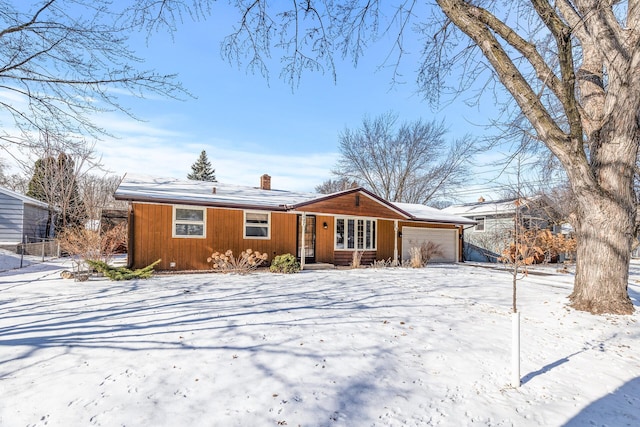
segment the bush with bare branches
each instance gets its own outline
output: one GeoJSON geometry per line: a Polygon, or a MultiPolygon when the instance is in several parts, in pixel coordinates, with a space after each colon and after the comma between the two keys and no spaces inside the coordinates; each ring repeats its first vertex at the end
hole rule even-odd
{"type": "Polygon", "coordinates": [[[119,248],[126,247],[127,243],[127,228],[124,223],[102,233],[98,231],[84,228],[68,228],[62,231],[58,237],[62,251],[83,261],[86,260],[103,261],[108,263],[117,252],[119,248]]]}
{"type": "Polygon", "coordinates": [[[261,253],[258,251],[252,251],[252,249],[247,249],[241,252],[237,257],[233,255],[232,249],[223,253],[219,252],[214,252],[211,256],[207,258],[207,262],[212,263],[212,270],[225,273],[234,273],[245,274],[258,268],[262,263],[268,259],[267,253],[261,253]]]}
{"type": "Polygon", "coordinates": [[[435,243],[431,241],[427,241],[418,246],[411,247],[409,251],[410,255],[410,266],[414,268],[420,268],[426,266],[434,257],[439,256],[444,256],[441,245],[435,243]]]}
{"type": "Polygon", "coordinates": [[[372,268],[379,268],[377,269],[384,268],[388,268],[394,266],[394,264],[393,259],[389,258],[387,259],[375,260],[372,264],[372,268]]]}

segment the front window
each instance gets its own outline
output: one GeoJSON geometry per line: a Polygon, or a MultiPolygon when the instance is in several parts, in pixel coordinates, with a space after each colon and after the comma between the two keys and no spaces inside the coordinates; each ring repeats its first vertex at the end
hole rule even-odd
{"type": "Polygon", "coordinates": [[[335,239],[335,249],[376,250],[376,220],[372,219],[356,218],[336,218],[335,239]]]}
{"type": "Polygon", "coordinates": [[[174,206],[173,209],[173,231],[172,236],[175,238],[204,238],[206,235],[206,208],[174,206]]]}
{"type": "Polygon", "coordinates": [[[474,231],[480,232],[484,232],[485,230],[485,217],[473,217],[474,221],[476,221],[476,224],[474,228],[474,231]]]}
{"type": "Polygon", "coordinates": [[[258,212],[251,212],[245,211],[244,216],[244,238],[255,239],[270,239],[270,213],[258,212]]]}
{"type": "Polygon", "coordinates": [[[344,249],[345,247],[345,226],[344,219],[337,219],[336,221],[335,244],[335,248],[338,249],[344,249]]]}

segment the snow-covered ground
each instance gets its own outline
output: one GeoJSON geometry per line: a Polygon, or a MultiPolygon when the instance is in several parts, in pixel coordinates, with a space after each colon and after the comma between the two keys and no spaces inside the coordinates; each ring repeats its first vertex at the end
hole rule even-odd
{"type": "MultiPolygon", "coordinates": [[[[0,272],[0,426],[29,426],[413,426],[640,426],[640,316],[595,316],[566,308],[572,276],[548,270],[549,275],[532,275],[519,282],[518,304],[522,317],[522,387],[510,387],[511,302],[510,276],[506,272],[472,265],[435,265],[422,269],[373,269],[308,271],[295,275],[256,273],[245,276],[212,274],[168,275],[140,281],[116,282],[98,279],[82,282],[60,279],[61,264],[39,262],[25,269],[0,272]]],[[[631,265],[630,294],[640,311],[640,264],[631,265]]]]}
{"type": "Polygon", "coordinates": [[[21,261],[21,256],[10,251],[2,249],[0,249],[0,272],[13,269],[17,269],[21,267],[25,267],[31,264],[31,260],[33,257],[24,256],[21,261]]]}

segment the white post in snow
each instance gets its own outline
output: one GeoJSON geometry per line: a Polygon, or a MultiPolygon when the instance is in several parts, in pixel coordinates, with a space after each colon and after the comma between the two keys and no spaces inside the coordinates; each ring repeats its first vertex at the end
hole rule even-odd
{"type": "Polygon", "coordinates": [[[394,220],[394,230],[395,234],[394,243],[394,254],[393,263],[396,267],[398,264],[398,246],[397,242],[398,238],[398,220],[394,220]]]}
{"type": "Polygon", "coordinates": [[[301,220],[301,251],[300,258],[301,256],[300,265],[300,269],[304,271],[305,261],[306,252],[305,249],[305,245],[306,223],[306,213],[302,213],[301,220]]]}
{"type": "Polygon", "coordinates": [[[520,376],[520,313],[515,311],[512,315],[512,372],[511,385],[514,387],[520,387],[521,383],[520,376]]]}

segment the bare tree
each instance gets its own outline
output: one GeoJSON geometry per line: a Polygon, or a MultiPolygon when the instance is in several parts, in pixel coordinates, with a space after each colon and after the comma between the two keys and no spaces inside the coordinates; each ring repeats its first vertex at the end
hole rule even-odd
{"type": "Polygon", "coordinates": [[[110,175],[112,176],[102,176],[94,174],[83,174],[79,179],[79,189],[81,198],[88,218],[92,220],[100,220],[101,216],[102,210],[106,208],[117,209],[126,209],[128,203],[114,200],[114,193],[122,179],[120,176],[110,175]]]}
{"type": "Polygon", "coordinates": [[[55,219],[55,227],[57,232],[68,227],[82,227],[87,217],[87,212],[81,198],[79,190],[79,183],[82,177],[89,173],[96,164],[94,157],[93,146],[85,145],[81,152],[77,145],[74,154],[67,154],[64,150],[66,146],[65,142],[44,133],[41,138],[38,146],[34,148],[34,154],[37,158],[33,170],[33,175],[28,185],[27,195],[47,203],[50,208],[51,220],[55,219]]]}
{"type": "Polygon", "coordinates": [[[372,191],[387,200],[396,202],[423,203],[432,202],[446,195],[448,190],[461,184],[466,168],[467,163],[473,153],[474,140],[469,137],[455,141],[451,147],[445,139],[446,129],[443,123],[417,121],[410,123],[403,123],[397,126],[398,116],[390,112],[372,119],[365,117],[361,128],[354,130],[347,129],[341,133],[339,145],[340,155],[337,165],[332,172],[343,180],[361,182],[372,191]]]}
{"type": "Polygon", "coordinates": [[[22,194],[26,193],[28,185],[28,179],[23,175],[16,173],[12,173],[14,174],[8,172],[8,167],[4,160],[0,158],[0,187],[4,187],[22,194]]]}
{"type": "Polygon", "coordinates": [[[359,185],[357,181],[346,178],[339,178],[334,180],[330,179],[326,180],[321,184],[316,186],[315,189],[316,192],[322,194],[330,194],[349,189],[358,187],[359,185]]]}
{"type": "MultiPolygon", "coordinates": [[[[576,200],[575,223],[578,244],[575,286],[571,297],[574,307],[596,313],[632,313],[634,308],[627,291],[628,270],[636,210],[633,189],[633,178],[638,149],[637,141],[640,129],[637,113],[640,108],[640,43],[640,5],[636,2],[564,1],[553,3],[535,0],[529,3],[534,12],[531,17],[542,30],[537,33],[507,25],[507,17],[491,5],[486,9],[477,4],[460,0],[437,0],[450,23],[460,29],[480,50],[503,85],[513,98],[534,129],[537,137],[557,158],[564,168],[576,200]]],[[[432,51],[434,58],[444,58],[441,51],[432,51]]],[[[451,39],[441,34],[439,42],[451,39]]]]}
{"type": "Polygon", "coordinates": [[[113,110],[121,111],[133,116],[131,112],[120,104],[118,95],[123,93],[139,97],[152,94],[174,97],[182,96],[185,92],[174,80],[174,76],[134,68],[143,61],[128,48],[127,36],[133,29],[128,15],[109,0],[34,0],[18,2],[0,2],[0,93],[0,111],[12,119],[12,123],[4,122],[0,128],[0,146],[31,146],[42,131],[65,139],[65,152],[82,151],[84,137],[99,136],[108,132],[93,121],[95,114],[113,110]]]}

